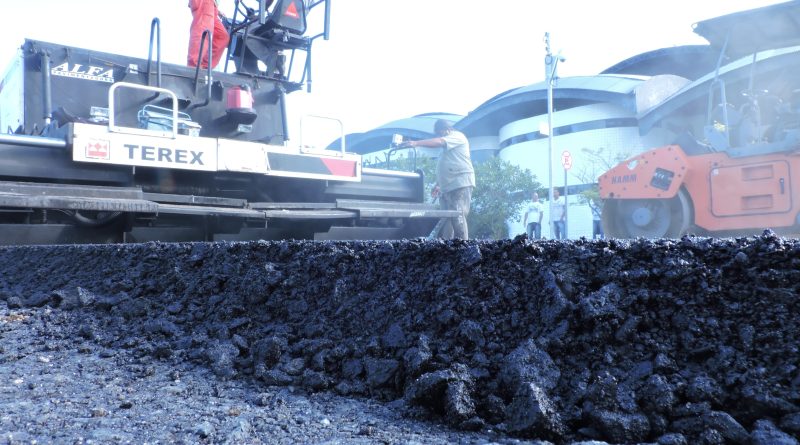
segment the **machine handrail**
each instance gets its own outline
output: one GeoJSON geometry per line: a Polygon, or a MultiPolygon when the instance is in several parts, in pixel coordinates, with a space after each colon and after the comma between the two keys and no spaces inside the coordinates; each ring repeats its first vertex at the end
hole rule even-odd
{"type": "Polygon", "coordinates": [[[162,88],[123,82],[116,82],[109,89],[108,97],[109,107],[109,118],[108,127],[110,132],[156,136],[175,139],[178,134],[178,100],[176,94],[170,90],[162,88]],[[172,132],[150,130],[125,127],[119,127],[115,125],[115,91],[120,88],[128,88],[154,92],[158,94],[168,94],[172,99],[172,132]]]}
{"type": "MultiPolygon", "coordinates": [[[[228,50],[224,70],[228,71],[228,64],[232,59],[237,65],[237,71],[242,72],[245,68],[249,74],[264,75],[287,85],[290,91],[295,91],[305,85],[309,93],[312,85],[311,70],[311,48],[314,41],[321,36],[328,41],[330,34],[331,9],[330,0],[306,0],[305,11],[306,16],[315,8],[324,5],[323,28],[322,32],[312,37],[305,37],[307,29],[301,31],[296,29],[291,32],[279,25],[269,25],[268,21],[275,15],[280,3],[274,5],[271,12],[266,8],[270,4],[274,4],[273,0],[258,0],[258,9],[251,9],[244,5],[244,0],[236,0],[232,20],[226,20],[226,27],[231,37],[228,43],[228,50]],[[271,55],[266,58],[270,60],[266,72],[247,63],[248,39],[253,39],[260,45],[266,45],[269,49],[271,55]],[[279,50],[291,53],[291,59],[286,73],[281,73],[281,76],[274,76],[272,59],[279,50]],[[296,51],[305,51],[306,55],[301,74],[298,80],[292,80],[292,74],[296,51]],[[266,36],[259,34],[265,25],[276,27],[268,31],[266,36]],[[241,22],[237,22],[241,13],[244,17],[241,22]],[[251,36],[251,27],[256,30],[251,36]],[[245,12],[240,10],[243,5],[245,12]]],[[[261,61],[267,64],[267,59],[261,61]]]]}
{"type": "Polygon", "coordinates": [[[344,124],[340,119],[323,116],[315,115],[305,115],[301,117],[300,126],[300,146],[303,150],[303,123],[307,118],[311,118],[325,120],[333,121],[338,123],[339,125],[341,136],[340,135],[341,145],[341,151],[343,154],[346,153],[344,124]]]}
{"type": "Polygon", "coordinates": [[[202,63],[202,55],[205,43],[208,42],[207,57],[207,72],[206,76],[207,86],[207,97],[203,103],[191,106],[192,108],[205,106],[209,104],[212,92],[212,52],[213,30],[207,29],[203,31],[199,48],[198,53],[197,63],[194,80],[194,91],[196,95],[199,77],[199,73],[202,63]]]}
{"type": "Polygon", "coordinates": [[[401,150],[406,150],[413,154],[413,162],[412,169],[417,171],[417,164],[418,152],[416,148],[413,148],[413,150],[410,150],[407,148],[394,147],[389,149],[386,153],[386,169],[391,169],[391,161],[392,155],[401,150]]]}
{"type": "Polygon", "coordinates": [[[160,22],[159,18],[154,18],[151,23],[151,27],[149,49],[147,69],[147,84],[150,85],[151,66],[153,47],[153,37],[155,32],[157,39],[157,81],[156,86],[161,88],[161,41],[160,22]]]}

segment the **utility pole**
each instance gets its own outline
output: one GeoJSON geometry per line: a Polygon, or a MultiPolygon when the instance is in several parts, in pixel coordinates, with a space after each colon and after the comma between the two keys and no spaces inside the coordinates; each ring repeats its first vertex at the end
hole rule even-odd
{"type": "Polygon", "coordinates": [[[547,102],[548,124],[548,168],[549,190],[549,210],[548,214],[550,221],[550,234],[551,239],[555,233],[553,221],[553,197],[554,193],[553,176],[553,128],[552,124],[553,106],[553,88],[557,75],[557,66],[559,61],[564,62],[566,59],[559,53],[555,55],[551,53],[549,32],[545,32],[544,39],[546,52],[545,61],[545,70],[547,86],[547,102]]]}

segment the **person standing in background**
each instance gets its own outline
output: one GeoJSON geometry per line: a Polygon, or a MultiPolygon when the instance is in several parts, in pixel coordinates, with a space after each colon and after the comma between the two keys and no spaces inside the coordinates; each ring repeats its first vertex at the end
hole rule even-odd
{"type": "Polygon", "coordinates": [[[529,239],[541,239],[541,224],[543,217],[543,207],[539,200],[539,196],[537,192],[533,192],[531,202],[526,209],[523,224],[526,228],[526,234],[529,239]]]}
{"type": "Polygon", "coordinates": [[[604,238],[604,234],[601,221],[602,209],[602,203],[597,199],[592,199],[589,203],[593,218],[593,239],[600,239],[604,238]]]}
{"type": "Polygon", "coordinates": [[[552,224],[553,235],[553,239],[564,239],[565,235],[565,201],[564,197],[560,196],[560,193],[558,189],[554,189],[552,208],[553,213],[550,216],[550,220],[552,224]]]}

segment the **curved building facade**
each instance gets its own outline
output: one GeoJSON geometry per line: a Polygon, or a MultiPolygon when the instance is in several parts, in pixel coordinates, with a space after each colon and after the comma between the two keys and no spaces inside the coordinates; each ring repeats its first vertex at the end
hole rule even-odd
{"type": "MultiPolygon", "coordinates": [[[[495,97],[480,106],[455,125],[470,137],[474,154],[491,153],[506,161],[531,171],[546,188],[552,182],[569,201],[567,237],[592,236],[592,215],[589,207],[574,195],[596,182],[597,176],[616,162],[648,148],[668,143],[676,136],[670,131],[657,129],[644,135],[640,134],[637,116],[641,110],[654,106],[686,84],[689,80],[673,75],[644,76],[622,75],[599,75],[557,79],[553,88],[552,136],[550,136],[548,121],[547,84],[543,82],[509,91],[495,97]],[[562,165],[562,155],[568,155],[572,166],[566,171],[562,165]]],[[[521,221],[509,221],[509,230],[512,235],[524,232],[521,221]]],[[[549,227],[543,227],[543,236],[550,237],[549,227]]]]}
{"type": "MultiPolygon", "coordinates": [[[[399,120],[362,134],[348,135],[348,148],[368,157],[386,152],[393,134],[399,133],[407,138],[420,139],[432,137],[433,121],[442,117],[455,122],[455,127],[469,136],[473,159],[476,163],[494,156],[531,171],[544,188],[555,187],[568,196],[568,238],[592,237],[592,211],[576,195],[596,183],[598,176],[620,161],[646,150],[680,141],[691,143],[703,138],[712,115],[708,93],[716,81],[716,72],[729,93],[726,105],[744,92],[768,90],[779,97],[792,97],[793,105],[800,111],[800,94],[795,82],[784,82],[779,79],[798,78],[800,47],[793,47],[795,40],[786,40],[785,48],[778,45],[750,56],[761,43],[778,38],[765,30],[743,33],[729,59],[720,59],[721,37],[714,34],[718,26],[714,19],[698,24],[705,26],[699,33],[709,41],[709,45],[691,45],[659,49],[640,54],[615,64],[597,75],[558,78],[552,88],[552,114],[548,114],[548,84],[542,82],[505,91],[489,99],[465,116],[432,113],[399,120]],[[755,59],[762,84],[753,84],[753,63],[755,59]],[[562,165],[562,154],[569,153],[571,167],[567,171],[562,165]]],[[[508,222],[510,235],[525,233],[520,219],[508,222]]],[[[541,235],[551,237],[549,225],[545,223],[541,235]]],[[[717,18],[722,21],[735,19],[734,15],[717,18]]],[[[546,208],[548,196],[541,196],[546,208]]]]}

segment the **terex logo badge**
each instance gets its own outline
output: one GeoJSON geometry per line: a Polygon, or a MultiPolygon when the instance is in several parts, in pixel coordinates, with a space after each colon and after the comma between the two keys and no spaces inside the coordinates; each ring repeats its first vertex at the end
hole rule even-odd
{"type": "Polygon", "coordinates": [[[165,147],[145,146],[141,146],[133,144],[123,144],[128,150],[128,158],[131,160],[137,160],[160,163],[196,165],[201,166],[205,165],[202,158],[205,152],[181,149],[176,149],[165,147]]]}
{"type": "Polygon", "coordinates": [[[73,78],[111,83],[114,83],[114,78],[113,69],[89,65],[73,64],[72,65],[68,62],[65,62],[60,65],[51,68],[51,74],[57,76],[69,77],[73,78]]]}
{"type": "Polygon", "coordinates": [[[86,157],[93,159],[101,159],[108,160],[110,159],[109,142],[105,140],[90,139],[86,146],[86,157]]]}

